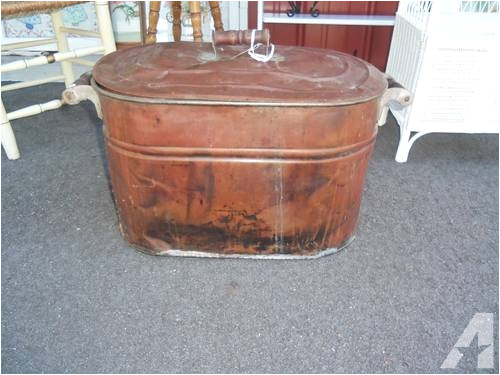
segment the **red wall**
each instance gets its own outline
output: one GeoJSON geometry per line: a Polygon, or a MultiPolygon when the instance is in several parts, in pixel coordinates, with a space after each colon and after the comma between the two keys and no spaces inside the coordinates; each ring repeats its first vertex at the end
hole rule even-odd
{"type": "MultiPolygon", "coordinates": [[[[351,54],[369,61],[381,70],[385,70],[392,34],[392,27],[384,26],[344,26],[310,25],[264,24],[264,27],[270,29],[271,39],[274,44],[292,45],[333,49],[351,54]]],[[[352,14],[375,15],[394,15],[397,9],[398,1],[364,1],[354,2],[321,1],[317,6],[321,14],[352,14]]],[[[288,1],[266,1],[264,6],[266,12],[285,12],[289,7],[288,1]]],[[[257,1],[249,1],[249,28],[256,28],[257,20],[257,1]]],[[[307,13],[313,2],[302,2],[302,12],[307,13]]]]}

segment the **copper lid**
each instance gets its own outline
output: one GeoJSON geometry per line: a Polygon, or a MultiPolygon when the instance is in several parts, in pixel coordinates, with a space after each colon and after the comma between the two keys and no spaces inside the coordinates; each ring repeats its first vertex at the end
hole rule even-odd
{"type": "Polygon", "coordinates": [[[342,105],[362,102],[381,96],[388,86],[383,74],[371,64],[352,56],[332,50],[284,46],[276,46],[275,54],[271,61],[265,63],[256,61],[245,53],[235,57],[248,47],[242,46],[218,46],[216,59],[212,44],[208,43],[178,42],[174,43],[161,43],[140,47],[129,48],[109,54],[100,59],[93,69],[93,76],[98,86],[115,93],[142,98],[260,103],[303,104],[342,105]]]}

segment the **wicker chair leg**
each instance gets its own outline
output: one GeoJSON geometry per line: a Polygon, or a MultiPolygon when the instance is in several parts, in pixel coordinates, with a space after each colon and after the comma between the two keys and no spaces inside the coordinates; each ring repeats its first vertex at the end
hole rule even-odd
{"type": "MultiPolygon", "coordinates": [[[[69,50],[68,44],[65,33],[61,31],[61,27],[64,27],[61,11],[53,12],[51,15],[54,31],[57,42],[58,52],[68,52],[69,50]]],[[[73,69],[72,63],[69,61],[60,61],[61,68],[64,78],[66,88],[70,87],[70,86],[75,79],[73,69]]]]}
{"type": "Polygon", "coordinates": [[[3,99],[1,102],[1,144],[5,151],[8,159],[13,160],[20,158],[20,153],[17,144],[14,133],[9,120],[8,120],[6,111],[3,104],[3,99]]]}

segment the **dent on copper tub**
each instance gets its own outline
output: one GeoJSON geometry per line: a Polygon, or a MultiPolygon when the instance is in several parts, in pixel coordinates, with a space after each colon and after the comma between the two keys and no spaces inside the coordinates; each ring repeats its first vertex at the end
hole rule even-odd
{"type": "MultiPolygon", "coordinates": [[[[93,70],[92,92],[86,96],[102,107],[110,175],[122,234],[131,245],[149,254],[228,257],[287,258],[304,259],[332,253],[348,245],[353,239],[359,212],[365,174],[377,133],[377,122],[383,123],[389,100],[404,106],[410,103],[410,94],[398,85],[388,89],[388,80],[381,72],[365,61],[343,53],[323,49],[277,46],[270,61],[257,61],[245,52],[249,46],[219,44],[244,42],[251,38],[247,32],[223,32],[214,36],[215,44],[185,42],[161,43],[117,51],[101,58],[93,70]]],[[[64,94],[74,101],[76,96],[92,91],[89,86],[77,86],[64,94]]],[[[268,38],[267,32],[259,32],[258,39],[268,38]]]]}

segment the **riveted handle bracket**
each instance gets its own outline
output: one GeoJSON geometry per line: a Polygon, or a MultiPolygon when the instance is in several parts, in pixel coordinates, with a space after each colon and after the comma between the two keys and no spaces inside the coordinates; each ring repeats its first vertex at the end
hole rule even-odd
{"type": "Polygon", "coordinates": [[[411,92],[405,88],[399,83],[390,76],[386,74],[386,78],[388,82],[388,88],[382,96],[381,100],[380,109],[379,119],[377,124],[380,126],[384,125],[386,122],[390,103],[392,109],[397,110],[403,109],[411,104],[413,100],[413,96],[411,92]]]}
{"type": "Polygon", "coordinates": [[[92,76],[90,72],[86,72],[74,82],[72,86],[63,91],[62,98],[63,102],[70,105],[75,105],[79,103],[84,100],[90,100],[94,105],[98,116],[101,120],[103,118],[102,113],[100,101],[98,96],[95,90],[90,84],[91,78],[92,76]]]}

